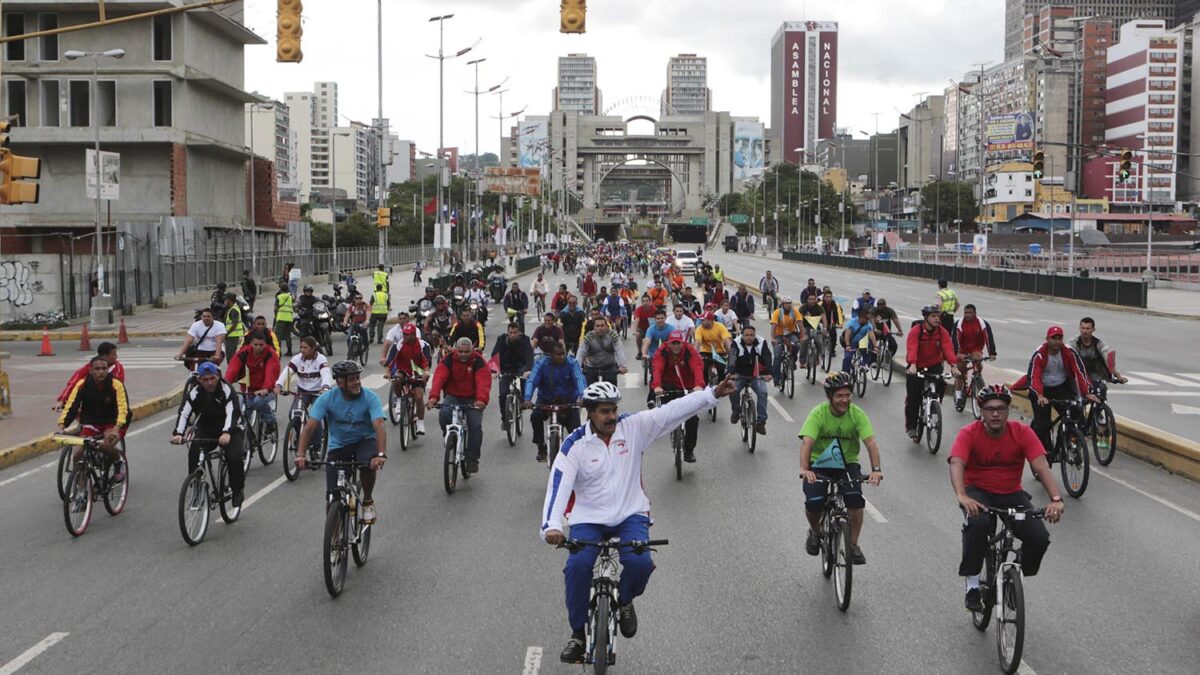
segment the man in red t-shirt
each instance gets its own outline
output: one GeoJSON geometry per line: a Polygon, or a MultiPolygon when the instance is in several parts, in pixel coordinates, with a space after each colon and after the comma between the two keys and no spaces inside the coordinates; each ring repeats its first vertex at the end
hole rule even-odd
{"type": "Polygon", "coordinates": [[[642,348],[642,343],[645,336],[645,332],[653,321],[658,308],[651,299],[650,294],[642,294],[641,303],[634,311],[633,316],[636,322],[635,327],[636,331],[638,352],[636,357],[637,361],[643,359],[642,348]]]}
{"type": "MultiPolygon", "coordinates": [[[[981,419],[962,428],[956,438],[948,459],[951,482],[960,507],[967,516],[963,531],[963,550],[958,574],[966,578],[965,608],[972,611],[983,611],[979,577],[993,523],[985,507],[1033,509],[1029,495],[1022,490],[1021,477],[1027,461],[1051,499],[1045,510],[1045,519],[1053,524],[1060,519],[1064,505],[1040,441],[1028,426],[1008,420],[1011,392],[1004,385],[990,385],[978,394],[977,401],[982,412],[981,419]]],[[[1029,519],[1015,523],[1014,535],[1022,541],[1021,560],[1023,574],[1028,577],[1036,575],[1049,542],[1048,531],[1039,519],[1029,519]]]]}
{"type": "MultiPolygon", "coordinates": [[[[657,396],[661,395],[664,404],[682,397],[692,392],[704,389],[706,385],[702,358],[694,346],[681,331],[676,330],[671,332],[665,345],[656,350],[653,357],[652,368],[651,394],[657,396]]],[[[685,423],[683,458],[685,462],[691,463],[696,461],[694,453],[698,430],[699,416],[692,416],[685,423]]]]}

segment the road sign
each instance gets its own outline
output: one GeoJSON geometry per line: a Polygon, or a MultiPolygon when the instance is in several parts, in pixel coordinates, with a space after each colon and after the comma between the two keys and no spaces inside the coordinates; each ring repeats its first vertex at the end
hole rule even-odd
{"type": "Polygon", "coordinates": [[[749,216],[745,214],[733,214],[729,216],[729,223],[736,225],[743,225],[749,223],[749,216]]]}
{"type": "MultiPolygon", "coordinates": [[[[100,198],[108,200],[119,200],[120,154],[115,152],[101,151],[99,172],[100,198]]],[[[85,149],[86,190],[88,199],[96,199],[97,172],[96,168],[95,149],[85,149]]]]}

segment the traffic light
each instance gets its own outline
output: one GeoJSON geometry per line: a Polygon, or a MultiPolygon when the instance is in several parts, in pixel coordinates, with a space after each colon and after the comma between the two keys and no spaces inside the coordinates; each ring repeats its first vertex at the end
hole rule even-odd
{"type": "Polygon", "coordinates": [[[1119,181],[1126,181],[1131,175],[1133,153],[1129,150],[1123,150],[1120,156],[1119,181]]]}
{"type": "Polygon", "coordinates": [[[22,179],[40,179],[40,159],[14,155],[9,148],[9,138],[8,134],[11,124],[5,120],[0,120],[0,175],[0,204],[10,205],[27,203],[36,204],[39,198],[39,186],[36,182],[22,179]]]}
{"type": "Polygon", "coordinates": [[[1044,153],[1038,149],[1033,156],[1033,177],[1040,180],[1044,174],[1044,153]]]}
{"type": "Polygon", "coordinates": [[[300,0],[277,0],[277,62],[287,62],[298,63],[302,61],[301,40],[302,33],[301,18],[303,7],[300,0]]]}
{"type": "Polygon", "coordinates": [[[377,219],[376,224],[378,229],[385,229],[391,226],[391,219],[390,217],[391,209],[387,207],[381,207],[377,209],[377,219]]]}
{"type": "Polygon", "coordinates": [[[560,29],[560,33],[573,33],[580,34],[585,33],[586,7],[586,0],[562,0],[561,4],[560,15],[561,24],[560,29]]]}

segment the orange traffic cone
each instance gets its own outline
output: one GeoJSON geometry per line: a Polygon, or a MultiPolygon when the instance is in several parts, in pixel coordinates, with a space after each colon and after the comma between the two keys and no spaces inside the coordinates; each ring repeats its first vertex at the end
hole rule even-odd
{"type": "Polygon", "coordinates": [[[129,339],[126,328],[125,323],[123,317],[120,321],[119,328],[118,344],[125,344],[129,343],[129,339]]]}
{"type": "Polygon", "coordinates": [[[92,349],[90,343],[89,324],[85,323],[82,328],[80,345],[77,351],[91,351],[92,349]]]}
{"type": "Polygon", "coordinates": [[[40,353],[36,356],[56,356],[52,348],[48,331],[48,327],[44,326],[43,331],[41,349],[40,353]]]}

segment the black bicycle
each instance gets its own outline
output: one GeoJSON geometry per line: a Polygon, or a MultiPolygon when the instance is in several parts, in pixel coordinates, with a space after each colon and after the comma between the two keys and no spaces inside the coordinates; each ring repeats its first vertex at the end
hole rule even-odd
{"type": "Polygon", "coordinates": [[[780,367],[780,379],[776,384],[781,392],[786,392],[790,400],[794,398],[798,357],[798,347],[793,345],[791,340],[785,338],[782,342],[784,345],[780,348],[784,350],[780,367]]]}
{"type": "Polygon", "coordinates": [[[352,555],[357,567],[363,567],[367,562],[370,546],[372,525],[365,522],[362,517],[362,491],[359,479],[360,470],[369,467],[369,463],[346,460],[314,462],[315,466],[334,466],[337,474],[337,484],[327,504],[323,544],[323,569],[326,588],[332,597],[338,597],[344,589],[349,559],[352,555]]]}
{"type": "Polygon", "coordinates": [[[418,419],[412,390],[415,385],[424,386],[424,379],[407,375],[402,372],[386,378],[389,382],[389,399],[388,404],[389,418],[393,425],[399,426],[399,436],[401,451],[406,451],[411,442],[415,441],[417,434],[417,425],[418,419]],[[400,392],[396,392],[397,381],[400,386],[400,392]]]}
{"type": "MultiPolygon", "coordinates": [[[[257,453],[263,465],[268,465],[274,461],[278,454],[279,436],[277,424],[274,431],[269,431],[269,426],[267,421],[257,409],[250,408],[247,403],[252,394],[242,393],[242,409],[246,417],[245,450],[243,457],[243,470],[248,472],[255,452],[257,453]]],[[[274,416],[277,403],[277,398],[272,401],[272,416],[274,416]]]]}
{"type": "MultiPolygon", "coordinates": [[[[103,501],[106,509],[112,516],[120,514],[126,505],[129,489],[128,463],[125,459],[126,475],[120,482],[113,479],[116,468],[99,447],[103,444],[103,437],[85,437],[66,435],[56,435],[55,440],[63,444],[65,450],[74,451],[78,446],[83,448],[79,457],[73,461],[73,467],[66,481],[65,494],[62,500],[64,519],[68,531],[74,538],[83,535],[89,526],[95,501],[103,501]]],[[[120,456],[125,457],[123,445],[120,456]]]]}
{"type": "Polygon", "coordinates": [[[548,468],[552,469],[559,450],[566,435],[565,427],[559,420],[559,413],[578,406],[563,404],[540,404],[536,406],[544,412],[545,440],[548,450],[548,468]]]}
{"type": "MultiPolygon", "coordinates": [[[[239,518],[242,507],[232,505],[232,489],[229,484],[228,467],[225,460],[224,450],[215,439],[198,439],[194,437],[194,430],[190,429],[184,435],[184,444],[206,444],[211,447],[201,453],[196,470],[188,475],[181,488],[178,504],[178,521],[183,540],[191,546],[199,544],[204,538],[209,527],[211,510],[218,509],[224,522],[231,524],[239,518]]],[[[242,452],[249,452],[244,447],[242,452]]]]}
{"type": "Polygon", "coordinates": [[[617,633],[617,592],[619,577],[619,550],[627,547],[639,556],[647,550],[656,551],[653,547],[669,545],[666,539],[642,541],[622,541],[616,537],[600,542],[568,540],[560,547],[574,553],[585,547],[594,547],[600,550],[594,567],[591,596],[586,627],[586,647],[583,665],[592,665],[595,675],[602,675],[607,672],[607,667],[616,663],[616,650],[614,644],[617,633]]]}
{"type": "MultiPolygon", "coordinates": [[[[876,355],[871,365],[871,369],[872,379],[879,381],[886,387],[890,386],[893,375],[893,371],[892,367],[894,358],[894,353],[885,337],[877,333],[877,346],[876,355]]],[[[897,331],[896,336],[900,336],[903,334],[897,331]]]]}
{"type": "Polygon", "coordinates": [[[1080,498],[1086,490],[1090,476],[1090,458],[1089,445],[1083,430],[1086,424],[1083,405],[1080,399],[1059,400],[1055,399],[1049,402],[1058,412],[1059,416],[1053,427],[1053,451],[1048,459],[1052,463],[1059,463],[1064,486],[1070,496],[1080,498]]]}
{"type": "Polygon", "coordinates": [[[995,533],[989,540],[983,568],[980,577],[980,591],[983,610],[971,613],[973,626],[981,632],[986,630],[994,614],[997,621],[996,632],[997,652],[1002,670],[1009,675],[1017,671],[1021,663],[1025,630],[1025,611],[1020,557],[1013,549],[1014,532],[1013,523],[1033,518],[1044,518],[1044,510],[1001,509],[987,506],[987,512],[993,516],[995,533]]]}
{"type": "MultiPolygon", "coordinates": [[[[686,432],[685,428],[686,420],[678,425],[671,433],[671,442],[676,479],[682,481],[683,455],[684,441],[686,432]]],[[[682,390],[667,390],[662,394],[657,394],[655,398],[655,407],[660,408],[665,404],[664,396],[671,394],[678,396],[685,394],[682,390]]]]}
{"type": "Polygon", "coordinates": [[[853,490],[861,491],[863,480],[847,478],[836,479],[818,479],[813,483],[826,485],[826,496],[820,518],[822,533],[820,537],[820,556],[823,575],[827,578],[833,577],[835,599],[839,610],[845,612],[850,605],[852,588],[853,568],[850,552],[851,523],[849,513],[844,501],[844,494],[853,490]]]}
{"type": "Polygon", "coordinates": [[[522,380],[519,374],[514,374],[511,381],[508,391],[504,392],[502,401],[503,409],[507,415],[508,423],[505,429],[506,437],[510,447],[515,446],[518,438],[522,435],[524,426],[523,409],[524,395],[523,391],[522,380]]]}
{"type": "MultiPolygon", "coordinates": [[[[1102,380],[1093,380],[1093,393],[1100,399],[1099,403],[1089,401],[1086,405],[1086,418],[1084,429],[1090,436],[1097,463],[1102,466],[1107,466],[1113,461],[1117,447],[1117,425],[1113,411],[1107,403],[1107,383],[1102,380]]],[[[1118,383],[1116,379],[1109,382],[1118,383]]]]}
{"type": "MultiPolygon", "coordinates": [[[[301,433],[308,419],[308,409],[312,402],[319,394],[302,392],[294,394],[290,392],[281,392],[281,396],[297,395],[305,397],[304,403],[292,410],[284,438],[284,448],[283,469],[285,477],[289,482],[297,479],[300,474],[300,470],[296,465],[301,433]]],[[[328,425],[323,425],[321,439],[312,439],[306,453],[308,461],[319,461],[323,460],[328,449],[328,425]]],[[[315,470],[310,464],[309,470],[315,470]]]]}
{"type": "MultiPolygon", "coordinates": [[[[64,434],[59,436],[64,440],[59,457],[57,471],[57,488],[60,499],[66,499],[71,474],[75,466],[75,448],[82,444],[69,439],[77,439],[77,436],[64,434]]],[[[122,437],[118,442],[121,454],[125,456],[125,441],[122,437]]]]}

